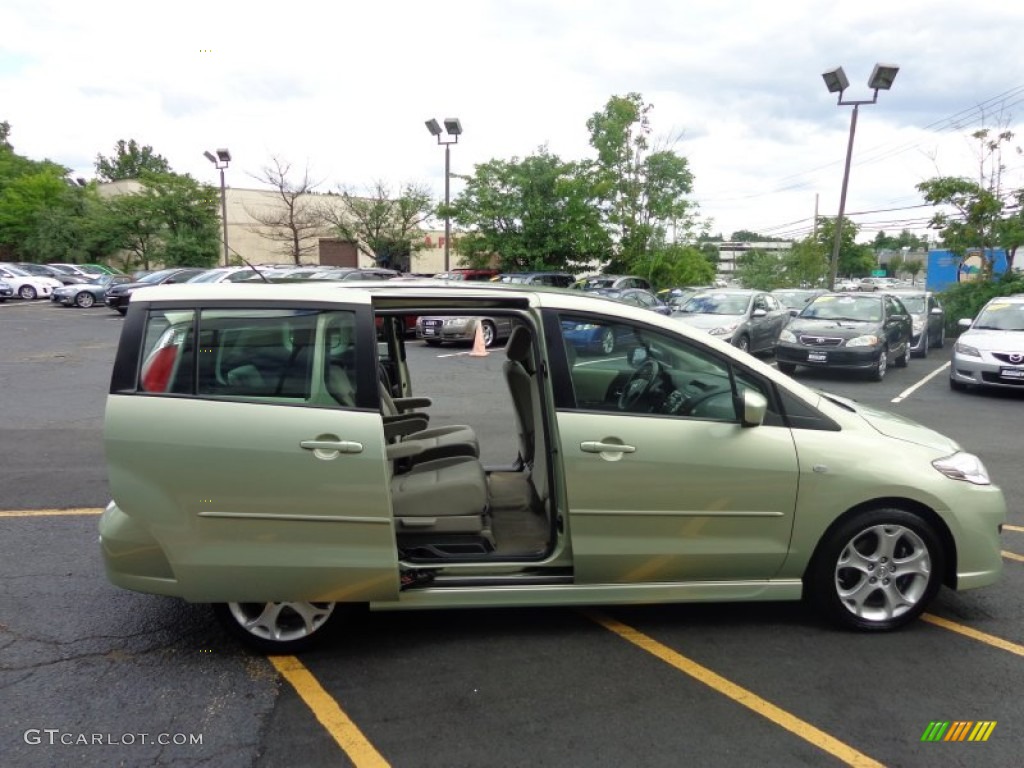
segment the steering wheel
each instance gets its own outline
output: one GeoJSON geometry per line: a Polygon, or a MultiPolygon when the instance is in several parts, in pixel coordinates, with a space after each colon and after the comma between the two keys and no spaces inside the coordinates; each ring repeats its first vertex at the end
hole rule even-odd
{"type": "Polygon", "coordinates": [[[618,405],[619,410],[628,411],[644,398],[651,390],[662,374],[662,367],[656,360],[648,359],[628,379],[619,396],[618,405]]]}

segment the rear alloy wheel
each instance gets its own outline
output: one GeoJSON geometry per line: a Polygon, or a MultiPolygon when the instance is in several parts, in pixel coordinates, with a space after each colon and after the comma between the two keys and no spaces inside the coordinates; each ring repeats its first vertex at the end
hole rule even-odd
{"type": "Polygon", "coordinates": [[[496,330],[492,322],[484,319],[481,324],[481,330],[485,348],[490,348],[494,343],[497,337],[496,330]]]}
{"type": "Polygon", "coordinates": [[[825,536],[805,577],[805,590],[811,601],[833,621],[848,628],[872,631],[892,630],[910,622],[923,612],[940,587],[944,563],[942,547],[933,528],[919,516],[900,509],[886,508],[853,515],[825,536]]]}
{"type": "Polygon", "coordinates": [[[213,606],[216,617],[230,633],[249,646],[268,653],[292,653],[309,647],[327,633],[333,619],[342,612],[334,602],[270,602],[266,603],[221,603],[213,606]]]}
{"type": "Polygon", "coordinates": [[[20,287],[18,291],[20,298],[27,301],[31,301],[36,299],[38,295],[36,290],[33,286],[26,284],[20,287]]]}
{"type": "Polygon", "coordinates": [[[614,332],[609,328],[605,328],[602,332],[600,340],[600,349],[602,353],[608,355],[613,353],[615,348],[615,339],[614,332]]]}
{"type": "Polygon", "coordinates": [[[77,294],[75,298],[75,305],[81,308],[91,308],[95,303],[95,297],[90,293],[86,291],[82,291],[77,294]]]}

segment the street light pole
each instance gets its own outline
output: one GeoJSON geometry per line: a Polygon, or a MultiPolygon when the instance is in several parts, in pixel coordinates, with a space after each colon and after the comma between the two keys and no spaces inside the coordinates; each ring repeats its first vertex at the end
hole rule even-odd
{"type": "Polygon", "coordinates": [[[450,241],[451,237],[450,216],[448,209],[450,202],[450,146],[457,143],[462,131],[461,121],[457,118],[444,118],[444,126],[446,133],[454,138],[447,140],[442,140],[441,134],[442,130],[440,125],[436,119],[431,119],[425,122],[428,131],[437,138],[437,144],[445,146],[445,229],[444,252],[444,271],[448,272],[450,268],[450,241]]]}
{"type": "Polygon", "coordinates": [[[843,93],[850,84],[841,66],[826,72],[822,75],[829,93],[838,93],[837,105],[853,106],[851,119],[838,214],[835,224],[834,241],[830,261],[828,289],[834,292],[837,275],[843,223],[855,134],[860,104],[876,104],[879,90],[889,90],[899,70],[898,66],[887,64],[876,64],[867,85],[873,89],[873,97],[869,100],[843,100],[843,93]]]}
{"type": "Polygon", "coordinates": [[[220,172],[221,204],[221,209],[223,240],[223,259],[225,268],[229,265],[228,226],[226,212],[226,194],[225,171],[231,159],[231,155],[229,150],[225,148],[221,148],[216,151],[216,156],[208,151],[204,151],[204,156],[213,163],[220,172]]]}

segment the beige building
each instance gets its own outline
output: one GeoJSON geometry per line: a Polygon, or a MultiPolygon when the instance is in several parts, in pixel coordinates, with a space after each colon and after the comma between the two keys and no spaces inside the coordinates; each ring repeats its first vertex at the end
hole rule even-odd
{"type": "MultiPolygon", "coordinates": [[[[293,264],[290,245],[268,236],[274,228],[261,223],[258,218],[263,220],[285,211],[284,203],[279,194],[272,190],[247,189],[226,187],[227,237],[230,261],[235,261],[238,256],[253,264],[293,264]]],[[[309,232],[304,244],[310,247],[302,258],[302,263],[347,266],[370,267],[375,265],[371,257],[358,249],[354,243],[340,240],[326,227],[309,232]]],[[[433,275],[444,270],[444,231],[423,229],[420,242],[424,247],[412,254],[410,272],[433,275]]],[[[106,196],[135,193],[141,189],[141,184],[134,180],[123,180],[98,185],[100,194],[106,196]]],[[[341,197],[325,194],[312,194],[299,197],[298,205],[311,209],[321,206],[337,205],[341,197]]],[[[453,251],[450,255],[451,267],[460,266],[453,251]]],[[[213,188],[218,194],[218,208],[219,212],[219,189],[213,188]]]]}

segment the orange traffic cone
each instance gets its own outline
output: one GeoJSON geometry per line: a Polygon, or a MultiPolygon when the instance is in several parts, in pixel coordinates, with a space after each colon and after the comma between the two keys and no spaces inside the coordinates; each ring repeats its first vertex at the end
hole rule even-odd
{"type": "Polygon", "coordinates": [[[489,355],[484,340],[482,329],[482,323],[477,320],[476,325],[475,334],[473,347],[468,356],[474,356],[481,357],[489,355]]]}

